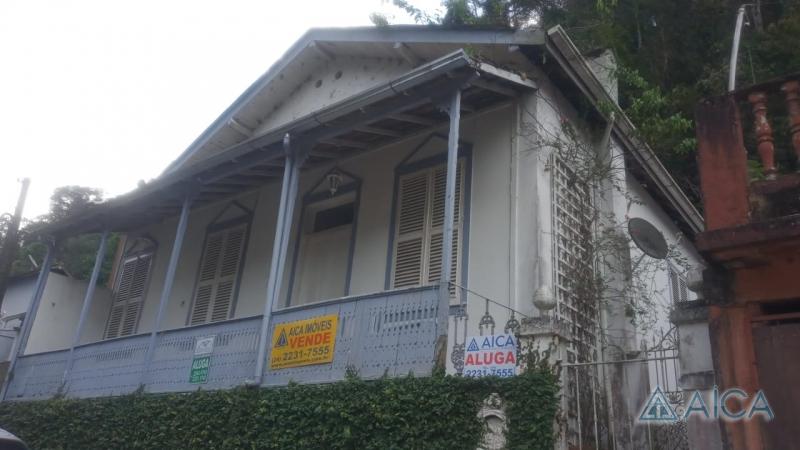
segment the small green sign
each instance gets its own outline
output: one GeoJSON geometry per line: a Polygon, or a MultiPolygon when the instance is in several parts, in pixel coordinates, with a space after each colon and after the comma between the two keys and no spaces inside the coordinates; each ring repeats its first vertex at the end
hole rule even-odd
{"type": "Polygon", "coordinates": [[[190,373],[190,378],[189,382],[194,384],[205,383],[208,381],[208,375],[210,363],[210,356],[202,356],[196,357],[193,360],[190,373]]]}

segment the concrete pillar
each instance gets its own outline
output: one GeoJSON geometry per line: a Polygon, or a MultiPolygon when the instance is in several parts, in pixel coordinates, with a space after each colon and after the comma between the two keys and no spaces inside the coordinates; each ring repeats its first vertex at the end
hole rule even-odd
{"type": "Polygon", "coordinates": [[[698,163],[704,202],[704,210],[706,230],[713,230],[747,223],[749,219],[749,190],[746,152],[743,141],[740,114],[733,97],[726,96],[718,99],[705,100],[697,105],[695,114],[697,123],[696,132],[698,143],[698,163]]]}
{"type": "MultiPolygon", "coordinates": [[[[670,318],[677,328],[679,338],[680,388],[689,396],[695,391],[700,391],[704,398],[711,398],[711,392],[716,382],[714,372],[708,324],[708,307],[703,304],[694,305],[690,303],[677,305],[670,318]]],[[[704,420],[699,417],[691,417],[687,422],[687,433],[690,450],[723,450],[720,422],[704,420]]]]}
{"type": "MultiPolygon", "coordinates": [[[[736,387],[750,393],[757,392],[759,386],[750,315],[745,305],[718,306],[709,306],[709,331],[716,365],[715,369],[719,377],[718,383],[720,391],[736,387]]],[[[759,450],[764,448],[761,433],[761,425],[759,421],[750,420],[746,421],[726,421],[724,425],[727,441],[731,449],[759,450]]],[[[730,409],[737,410],[748,405],[729,405],[730,409]]]]}
{"type": "MultiPolygon", "coordinates": [[[[566,352],[571,340],[571,335],[567,326],[553,315],[544,315],[536,317],[523,318],[520,322],[520,327],[518,335],[518,343],[522,356],[518,362],[521,370],[525,370],[526,359],[530,352],[535,352],[541,357],[546,357],[551,366],[558,364],[562,366],[560,380],[562,388],[560,395],[560,409],[564,412],[568,410],[567,393],[567,371],[573,369],[563,366],[566,361],[566,352]]],[[[560,430],[555,447],[556,450],[564,450],[568,449],[566,437],[566,427],[561,426],[553,428],[560,430]]]]}

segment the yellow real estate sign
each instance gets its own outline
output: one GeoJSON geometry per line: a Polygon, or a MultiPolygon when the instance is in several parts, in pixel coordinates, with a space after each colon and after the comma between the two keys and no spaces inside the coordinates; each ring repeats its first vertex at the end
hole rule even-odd
{"type": "Polygon", "coordinates": [[[270,369],[277,369],[317,364],[332,363],[334,355],[334,350],[338,321],[338,315],[334,314],[308,319],[285,323],[276,325],[273,333],[270,360],[270,369]]]}

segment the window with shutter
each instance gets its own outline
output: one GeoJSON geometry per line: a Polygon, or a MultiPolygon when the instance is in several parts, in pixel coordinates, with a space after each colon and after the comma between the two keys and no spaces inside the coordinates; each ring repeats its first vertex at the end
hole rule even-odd
{"type": "MultiPolygon", "coordinates": [[[[391,284],[393,288],[407,287],[438,283],[441,271],[446,181],[446,166],[442,165],[401,176],[399,186],[391,284]]],[[[454,226],[451,274],[451,278],[456,284],[460,284],[460,237],[463,229],[461,215],[463,207],[462,192],[464,173],[462,159],[457,166],[456,180],[454,226]]],[[[457,290],[451,285],[451,296],[455,299],[457,290]]]]}
{"type": "Polygon", "coordinates": [[[153,255],[152,253],[145,253],[123,259],[121,270],[117,280],[113,303],[104,334],[105,339],[108,339],[135,334],[137,330],[140,315],[146,291],[146,287],[153,255]]]}
{"type": "Polygon", "coordinates": [[[668,268],[668,274],[669,278],[671,295],[673,303],[677,304],[678,303],[688,301],[688,290],[685,278],[674,268],[670,265],[668,268]]]}
{"type": "Polygon", "coordinates": [[[225,320],[229,319],[231,313],[246,240],[248,225],[245,223],[222,230],[211,232],[207,235],[191,312],[189,318],[189,325],[194,325],[225,320]]]}

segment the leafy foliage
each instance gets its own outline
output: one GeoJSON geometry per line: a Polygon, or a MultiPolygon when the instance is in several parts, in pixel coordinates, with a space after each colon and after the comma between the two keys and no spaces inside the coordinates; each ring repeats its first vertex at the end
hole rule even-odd
{"type": "Polygon", "coordinates": [[[542,1],[532,0],[443,0],[442,4],[445,8],[445,15],[431,14],[413,5],[413,3],[406,0],[393,0],[393,4],[404,11],[418,23],[437,24],[456,26],[470,25],[475,26],[511,26],[519,28],[532,24],[541,8],[542,1]]]}
{"type": "MultiPolygon", "coordinates": [[[[20,274],[37,270],[31,259],[39,264],[43,261],[46,253],[46,245],[38,240],[29,238],[35,235],[36,230],[43,225],[56,222],[83,212],[88,208],[103,201],[102,190],[83,186],[64,186],[55,189],[51,196],[50,213],[25,223],[21,233],[23,242],[12,265],[12,274],[20,274]]],[[[89,278],[94,265],[95,258],[100,239],[100,234],[87,234],[70,237],[58,243],[55,265],[74,278],[85,280],[89,278]]],[[[120,236],[112,232],[107,242],[104,262],[100,272],[99,283],[105,283],[108,279],[113,263],[113,258],[120,236]]]]}
{"type": "Polygon", "coordinates": [[[474,379],[446,376],[419,378],[412,377],[366,381],[351,378],[345,381],[326,385],[291,385],[285,388],[227,390],[158,396],[141,394],[112,398],[78,400],[58,399],[35,402],[0,404],[0,426],[19,436],[33,448],[64,449],[149,448],[282,449],[468,449],[477,447],[484,430],[476,414],[485,398],[494,391],[506,400],[509,421],[508,448],[513,449],[550,449],[554,446],[553,423],[557,408],[557,388],[555,375],[546,370],[535,369],[511,379],[474,379]]]}
{"type": "Polygon", "coordinates": [[[63,186],[55,189],[50,199],[50,211],[44,220],[48,222],[55,222],[66,218],[72,215],[81,213],[91,206],[102,201],[102,190],[96,188],[92,188],[79,186],[63,186]]]}
{"type": "MultiPolygon", "coordinates": [[[[693,122],[694,106],[701,97],[723,94],[726,89],[731,43],[736,14],[742,2],[730,0],[471,0],[443,0],[444,14],[431,15],[414,7],[408,0],[394,0],[394,4],[407,12],[419,23],[454,25],[487,25],[519,28],[533,25],[543,28],[561,24],[584,53],[603,47],[613,50],[622,69],[618,72],[622,105],[646,142],[655,149],[660,158],[694,200],[699,201],[693,122]]],[[[748,27],[744,30],[738,68],[738,86],[760,83],[796,71],[800,68],[800,46],[796,43],[800,32],[800,0],[785,0],[777,2],[754,2],[748,9],[748,27]]]]}
{"type": "MultiPolygon", "coordinates": [[[[58,262],[61,268],[73,277],[77,279],[85,280],[89,278],[93,269],[101,237],[98,233],[91,233],[68,238],[58,245],[57,252],[58,262]]],[[[113,264],[114,255],[120,238],[117,233],[110,233],[107,241],[105,253],[99,276],[98,281],[101,285],[108,280],[113,264]]]]}

